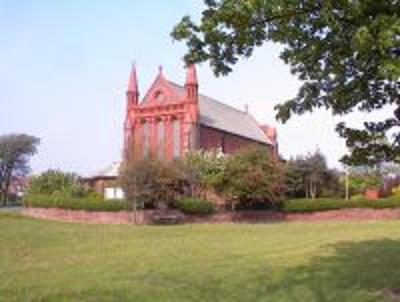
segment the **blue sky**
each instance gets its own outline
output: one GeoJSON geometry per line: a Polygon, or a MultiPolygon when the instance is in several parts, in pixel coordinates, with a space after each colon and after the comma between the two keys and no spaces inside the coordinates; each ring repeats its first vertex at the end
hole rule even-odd
{"type": "MultiPolygon", "coordinates": [[[[136,61],[142,97],[156,75],[158,65],[163,65],[166,76],[177,82],[183,82],[185,74],[182,59],[185,49],[183,44],[172,41],[170,34],[172,27],[185,14],[199,16],[202,6],[200,1],[191,0],[113,1],[14,1],[0,0],[0,133],[23,132],[40,137],[42,141],[39,152],[32,160],[33,171],[38,172],[51,168],[59,168],[87,175],[120,158],[122,146],[122,128],[125,106],[125,91],[131,62],[136,61]]],[[[257,50],[251,59],[243,60],[236,66],[233,73],[223,78],[216,78],[206,63],[198,67],[199,87],[200,91],[239,108],[249,103],[250,111],[261,123],[268,123],[277,126],[281,153],[286,157],[313,151],[318,147],[326,154],[330,165],[339,167],[338,159],[346,150],[343,142],[334,131],[334,124],[341,119],[333,119],[329,113],[321,111],[294,118],[284,125],[275,122],[273,109],[274,105],[295,95],[300,83],[290,74],[288,66],[279,60],[279,46],[269,44],[257,50]]]]}

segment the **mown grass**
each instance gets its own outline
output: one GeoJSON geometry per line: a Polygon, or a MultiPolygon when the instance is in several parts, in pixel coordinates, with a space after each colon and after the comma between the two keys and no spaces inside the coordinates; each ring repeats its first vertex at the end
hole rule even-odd
{"type": "Polygon", "coordinates": [[[155,226],[99,225],[53,222],[0,214],[0,301],[199,301],[390,301],[387,291],[400,288],[400,221],[297,223],[261,224],[190,225],[159,227],[155,226]]]}

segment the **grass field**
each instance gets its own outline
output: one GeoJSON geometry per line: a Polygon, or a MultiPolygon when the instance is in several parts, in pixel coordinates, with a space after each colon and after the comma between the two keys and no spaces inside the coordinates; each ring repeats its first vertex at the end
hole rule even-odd
{"type": "Polygon", "coordinates": [[[299,223],[216,225],[188,225],[167,227],[118,225],[90,225],[54,222],[24,218],[14,215],[0,214],[0,301],[197,301],[391,301],[398,301],[391,292],[400,289],[400,221],[299,223]]]}

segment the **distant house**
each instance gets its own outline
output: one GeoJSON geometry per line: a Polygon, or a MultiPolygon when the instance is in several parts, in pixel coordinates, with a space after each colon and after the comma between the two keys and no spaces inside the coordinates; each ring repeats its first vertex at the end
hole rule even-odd
{"type": "MultiPolygon", "coordinates": [[[[180,157],[192,150],[218,150],[225,154],[231,154],[246,146],[255,145],[263,147],[273,156],[277,156],[278,152],[277,132],[275,128],[266,124],[260,125],[247,109],[243,111],[199,93],[198,88],[199,87],[195,68],[192,64],[187,71],[185,84],[182,86],[166,79],[161,68],[153,83],[140,101],[136,70],[134,65],[130,74],[126,96],[126,110],[124,126],[124,145],[123,158],[127,158],[129,154],[142,158],[150,154],[156,155],[160,158],[168,160],[180,157]]],[[[86,180],[99,192],[103,192],[107,198],[117,198],[123,196],[122,192],[115,183],[118,174],[119,164],[115,163],[86,180]]]]}
{"type": "Polygon", "coordinates": [[[20,177],[16,178],[13,178],[10,184],[8,195],[8,198],[13,201],[14,200],[20,199],[24,194],[29,182],[30,178],[28,177],[20,177]]]}
{"type": "Polygon", "coordinates": [[[97,192],[101,194],[107,199],[121,199],[125,196],[122,190],[118,185],[117,180],[119,174],[120,162],[115,162],[111,164],[111,165],[100,171],[99,171],[88,177],[84,178],[84,182],[93,189],[97,192]]]}

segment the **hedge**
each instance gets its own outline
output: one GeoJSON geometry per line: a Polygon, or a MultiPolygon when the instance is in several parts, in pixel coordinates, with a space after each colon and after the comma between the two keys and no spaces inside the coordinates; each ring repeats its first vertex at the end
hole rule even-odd
{"type": "Polygon", "coordinates": [[[205,200],[198,198],[188,197],[184,197],[179,199],[178,199],[174,202],[174,206],[179,210],[180,210],[184,213],[189,214],[211,214],[214,210],[213,204],[212,203],[205,200]]]}
{"type": "MultiPolygon", "coordinates": [[[[393,196],[388,198],[381,198],[376,200],[358,199],[352,200],[320,198],[314,200],[308,199],[293,199],[284,201],[279,205],[279,210],[283,212],[294,213],[323,211],[354,208],[368,208],[373,209],[396,208],[400,208],[400,196],[393,196]]],[[[129,209],[129,204],[123,200],[105,200],[93,198],[84,198],[64,197],[48,195],[30,195],[24,197],[24,205],[28,207],[47,208],[56,208],[76,210],[97,211],[102,211],[115,212],[129,209]]],[[[187,214],[211,214],[214,210],[213,204],[207,201],[197,198],[189,198],[185,197],[179,199],[174,202],[174,207],[187,214]]]]}
{"type": "Polygon", "coordinates": [[[351,200],[337,199],[319,198],[314,200],[310,199],[293,199],[284,201],[281,206],[281,210],[285,212],[312,212],[332,210],[354,208],[369,208],[373,209],[394,208],[400,208],[400,197],[390,197],[388,198],[382,198],[374,200],[362,199],[351,200]]]}
{"type": "Polygon", "coordinates": [[[48,195],[29,195],[24,197],[24,205],[28,207],[39,208],[56,208],[76,210],[97,211],[102,211],[115,212],[123,210],[127,210],[129,206],[127,202],[122,200],[105,200],[94,198],[85,198],[67,197],[63,197],[48,195]]]}

